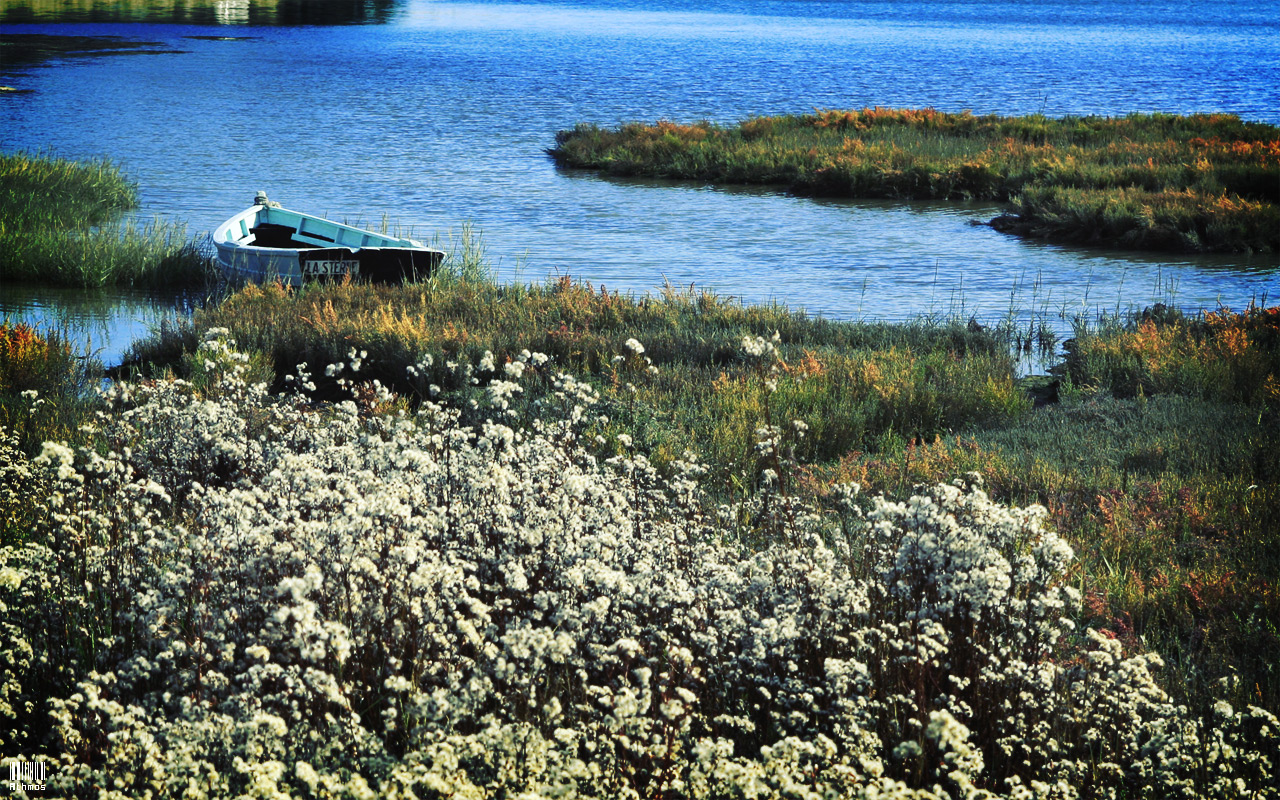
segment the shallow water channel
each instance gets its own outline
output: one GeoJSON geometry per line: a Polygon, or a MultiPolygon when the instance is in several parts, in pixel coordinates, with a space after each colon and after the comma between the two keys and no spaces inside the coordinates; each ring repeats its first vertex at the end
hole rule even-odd
{"type": "MultiPolygon", "coordinates": [[[[300,2],[64,2],[34,0],[0,6],[4,34],[124,37],[140,46],[108,54],[67,52],[29,61],[0,60],[0,83],[18,90],[0,96],[0,146],[77,157],[109,155],[140,183],[143,216],[185,221],[195,234],[248,206],[259,188],[292,209],[375,223],[384,217],[424,239],[472,224],[482,231],[500,280],[538,281],[563,274],[639,294],[670,284],[705,288],[751,302],[775,302],[836,318],[903,319],[924,314],[1045,320],[1065,332],[1072,317],[1163,302],[1196,310],[1280,298],[1280,259],[1273,256],[1184,257],[1051,246],[1016,239],[972,223],[990,219],[999,209],[981,205],[831,201],[797,198],[770,191],[613,179],[556,168],[545,154],[557,131],[584,120],[604,124],[661,118],[731,122],[752,115],[876,105],[1012,114],[1226,111],[1254,120],[1280,121],[1280,2],[1154,3],[1126,0],[1050,4],[992,0],[947,3],[773,0],[736,3],[610,0],[511,3],[420,0],[308,5],[300,2]]],[[[0,315],[70,324],[109,363],[148,326],[185,305],[118,291],[92,296],[2,287],[0,315]]]]}

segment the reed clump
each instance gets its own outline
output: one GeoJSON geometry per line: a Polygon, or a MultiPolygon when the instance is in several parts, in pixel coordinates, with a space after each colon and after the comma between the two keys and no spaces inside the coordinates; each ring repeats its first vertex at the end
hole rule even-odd
{"type": "Polygon", "coordinates": [[[1062,370],[1073,384],[1099,388],[1120,397],[1180,394],[1274,410],[1280,408],[1280,309],[1253,306],[1239,313],[1222,310],[1193,316],[1159,305],[1136,316],[1103,319],[1099,326],[1082,326],[1066,349],[1067,356],[1062,370]]]}
{"type": "Polygon", "coordinates": [[[28,230],[44,227],[64,229],[84,224],[95,225],[108,221],[120,213],[137,207],[137,186],[124,177],[117,166],[104,159],[76,161],[41,154],[19,153],[0,153],[0,218],[5,230],[28,230]]]}
{"type": "Polygon", "coordinates": [[[0,153],[0,281],[50,283],[91,288],[113,285],[150,287],[199,284],[210,278],[212,265],[197,243],[188,238],[184,224],[157,220],[148,224],[120,220],[120,215],[137,206],[137,185],[127,180],[116,166],[105,160],[77,162],[44,155],[0,153]]]}
{"type": "Polygon", "coordinates": [[[1050,239],[1159,250],[1280,252],[1280,128],[1220,114],[1048,118],[1041,115],[1018,117],[945,113],[930,109],[867,109],[747,119],[734,127],[710,124],[628,123],[613,129],[584,124],[559,133],[551,155],[564,166],[595,169],[618,175],[642,175],[722,183],[772,184],[798,194],[869,198],[979,200],[1010,203],[1010,213],[992,222],[1003,230],[1050,239]]]}

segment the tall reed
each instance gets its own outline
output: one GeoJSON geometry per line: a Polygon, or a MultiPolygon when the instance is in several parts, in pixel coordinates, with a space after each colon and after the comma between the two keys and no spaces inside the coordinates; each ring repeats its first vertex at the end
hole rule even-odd
{"type": "Polygon", "coordinates": [[[133,221],[110,222],[98,227],[66,230],[36,230],[0,236],[0,278],[11,281],[44,282],[89,288],[117,285],[148,287],[197,285],[215,278],[212,261],[197,242],[188,237],[185,224],[157,220],[143,225],[133,221]]]}

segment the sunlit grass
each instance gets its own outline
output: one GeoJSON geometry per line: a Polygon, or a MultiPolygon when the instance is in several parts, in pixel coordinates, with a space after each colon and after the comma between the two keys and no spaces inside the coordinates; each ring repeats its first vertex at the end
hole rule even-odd
{"type": "Polygon", "coordinates": [[[1274,707],[1280,694],[1280,632],[1274,620],[1280,619],[1280,540],[1274,520],[1280,519],[1280,407],[1273,393],[1279,347],[1272,328],[1277,309],[1252,309],[1239,313],[1223,311],[1192,318],[1166,309],[1082,328],[1068,349],[1062,402],[984,430],[927,441],[889,441],[878,452],[856,451],[804,470],[804,481],[816,492],[833,481],[852,480],[898,493],[941,477],[973,470],[983,473],[996,496],[1018,503],[1040,502],[1080,555],[1078,580],[1090,619],[1121,637],[1135,650],[1149,647],[1169,656],[1165,682],[1186,702],[1201,702],[1215,687],[1228,686],[1236,699],[1274,707]]]}
{"type": "Polygon", "coordinates": [[[51,283],[56,285],[94,288],[118,285],[148,287],[199,285],[216,278],[211,261],[187,235],[185,224],[157,221],[141,226],[133,222],[111,223],[89,229],[24,231],[0,236],[0,275],[6,281],[51,283]]]}
{"type": "Polygon", "coordinates": [[[877,108],[747,119],[735,126],[672,123],[627,124],[611,129],[586,124],[560,133],[551,154],[563,165],[603,170],[611,174],[659,176],[722,183],[774,184],[800,194],[871,198],[992,200],[1011,203],[1013,215],[998,221],[1003,229],[1061,240],[1098,242],[1143,249],[1280,251],[1280,128],[1224,115],[1133,115],[1121,118],[1079,117],[1052,119],[1038,115],[1007,117],[877,108]]]}
{"type": "MultiPolygon", "coordinates": [[[[551,356],[558,365],[599,381],[619,432],[640,425],[664,464],[692,447],[736,474],[751,472],[750,445],[766,390],[739,350],[743,336],[779,336],[780,373],[767,401],[779,419],[812,418],[817,431],[799,449],[804,459],[827,459],[854,447],[868,447],[888,431],[901,436],[929,436],[1012,418],[1027,411],[1031,403],[1014,384],[1009,342],[990,331],[972,329],[959,321],[900,324],[828,322],[778,307],[749,306],[706,292],[669,291],[661,297],[627,297],[564,279],[540,286],[499,286],[491,283],[452,279],[399,287],[345,284],[290,290],[280,286],[246,287],[217,307],[197,313],[196,327],[226,327],[245,348],[268,354],[282,376],[298,363],[326,364],[344,360],[353,343],[368,353],[370,375],[405,394],[422,396],[432,384],[444,392],[474,392],[447,363],[478,360],[489,351],[500,366],[528,348],[551,356]],[[644,342],[644,362],[614,362],[630,338],[644,342]],[[410,380],[405,371],[429,354],[434,362],[410,380]]],[[[135,347],[134,362],[173,363],[173,354],[193,344],[196,333],[167,328],[163,335],[135,347]]]]}
{"type": "MultiPolygon", "coordinates": [[[[477,506],[497,515],[467,542],[492,552],[490,542],[535,559],[523,579],[555,582],[562,547],[526,546],[531,531],[493,491],[509,477],[510,453],[544,436],[564,451],[531,483],[521,520],[549,512],[561,537],[572,509],[604,502],[544,498],[569,487],[564,470],[570,462],[628,471],[607,497],[651,516],[618,529],[643,533],[653,524],[678,526],[653,540],[705,548],[657,572],[688,577],[712,547],[730,546],[750,565],[734,585],[763,587],[713,614],[723,622],[788,586],[842,598],[810,564],[794,575],[778,571],[780,552],[831,559],[863,580],[878,580],[877,551],[860,515],[881,502],[850,505],[849,481],[893,501],[975,472],[995,500],[1024,508],[1038,503],[1078,557],[1061,579],[1084,599],[1073,619],[1103,631],[1117,654],[1163,653],[1158,682],[1199,721],[1222,719],[1220,701],[1275,710],[1280,692],[1279,616],[1280,412],[1271,395],[1276,359],[1275,308],[1189,316],[1163,308],[1079,326],[1060,372],[1059,402],[1035,410],[1015,381],[1008,331],[934,320],[900,324],[839,323],[689,290],[635,298],[564,278],[542,285],[497,286],[463,247],[455,265],[415,285],[248,286],[134,347],[139,383],[113,391],[115,435],[93,434],[86,404],[57,429],[17,416],[5,426],[119,450],[182,507],[212,490],[247,499],[292,468],[315,506],[291,489],[274,502],[303,503],[293,523],[262,516],[282,554],[297,546],[296,524],[312,525],[327,508],[351,524],[377,469],[436,476],[454,487],[414,506],[456,521],[458,488],[475,480],[477,506]],[[369,467],[300,467],[301,430],[350,456],[363,452],[369,467]],[[471,427],[429,437],[400,454],[410,428],[434,414],[471,427]],[[475,446],[484,469],[462,475],[445,453],[475,446]],[[802,531],[823,518],[854,539],[850,547],[802,531]],[[678,527],[714,518],[711,532],[678,527]],[[260,460],[269,449],[282,455],[278,468],[260,460]],[[245,379],[284,393],[275,399],[245,379]],[[504,446],[504,424],[519,432],[504,446]]],[[[751,753],[796,722],[801,694],[787,695],[792,680],[821,681],[847,644],[817,600],[798,604],[796,671],[765,653],[741,685],[731,659],[706,672],[706,726],[751,753]]],[[[866,633],[874,697],[892,695],[916,710],[915,695],[951,680],[972,643],[968,621],[948,634],[948,665],[898,660],[896,645],[866,633]]],[[[4,441],[0,459],[21,499],[0,506],[4,536],[17,545],[48,516],[40,498],[50,490],[28,457],[35,449],[4,441]]],[[[562,703],[558,727],[588,724],[590,702],[571,672],[553,665],[531,690],[538,704],[562,703]]],[[[970,688],[962,707],[976,747],[994,755],[1008,687],[970,688]]],[[[387,709],[380,648],[362,640],[343,674],[367,708],[387,709]]],[[[516,624],[540,590],[503,594],[513,574],[491,565],[482,569],[488,624],[516,624]]],[[[30,369],[41,333],[22,330],[7,365],[10,395],[46,369],[30,369]]],[[[1065,632],[1052,636],[1052,668],[1069,677],[1088,667],[1087,638],[1065,632]]],[[[1094,747],[1068,724],[1057,739],[1089,768],[1090,781],[1109,781],[1094,747]]],[[[898,710],[864,724],[910,739],[898,710]]],[[[407,519],[375,503],[374,537],[407,519]]],[[[490,663],[466,645],[451,667],[490,663]]],[[[667,771],[641,765],[633,775],[661,786],[667,771]]],[[[385,739],[396,752],[416,745],[389,726],[385,739]]],[[[274,598],[285,573],[274,566],[262,589],[274,598]]],[[[325,611],[347,626],[353,609],[343,600],[325,611]]],[[[432,552],[454,553],[451,534],[434,534],[432,552]]],[[[393,548],[369,557],[386,570],[400,557],[393,548]]],[[[442,663],[433,655],[412,672],[419,681],[442,663]]],[[[90,611],[107,615],[106,596],[90,593],[90,611]]],[[[693,581],[698,592],[725,579],[719,572],[693,581]]],[[[921,778],[896,760],[887,769],[909,781],[921,778]]],[[[351,580],[339,561],[324,586],[351,580]]],[[[889,593],[874,601],[879,614],[898,607],[889,593]]],[[[926,581],[912,598],[942,599],[926,581]]],[[[672,770],[691,767],[686,756],[668,753],[672,770]]],[[[56,681],[26,688],[54,697],[56,681]]],[[[1213,769],[1202,763],[1196,781],[1212,781],[1213,769]]],[[[1084,728],[1111,727],[1102,713],[1084,728]]],[[[45,462],[72,457],[55,446],[45,462]]],[[[266,614],[254,604],[236,613],[266,614]]],[[[144,525],[137,542],[154,541],[144,525]]]]}
{"type": "MultiPolygon", "coordinates": [[[[1178,508],[1113,505],[1132,487],[1138,500],[1158,492],[1126,480],[1128,473],[1198,475],[1215,459],[1162,453],[1164,423],[1223,437],[1227,459],[1247,449],[1238,430],[1253,423],[1237,409],[1174,396],[1118,401],[1069,394],[1060,418],[1032,414],[926,445],[885,430],[876,458],[951,472],[967,457],[981,459],[962,479],[882,494],[875,466],[856,475],[876,497],[799,465],[795,448],[814,428],[782,414],[786,392],[833,371],[863,372],[870,393],[898,385],[915,366],[895,345],[839,361],[819,343],[789,361],[782,333],[741,337],[715,382],[726,411],[754,424],[754,466],[728,491],[707,485],[713,464],[688,453],[663,474],[650,459],[652,439],[641,425],[610,429],[624,404],[632,420],[663,418],[660,384],[677,359],[656,361],[634,336],[597,372],[566,373],[544,352],[444,361],[461,388],[412,408],[376,380],[373,354],[353,335],[340,362],[298,368],[279,394],[256,382],[263,365],[214,326],[183,356],[189,381],[166,376],[119,384],[104,393],[98,440],[80,451],[50,442],[31,460],[0,439],[0,470],[25,476],[20,491],[58,512],[35,517],[29,537],[0,550],[5,633],[20,645],[6,652],[15,729],[2,742],[55,763],[59,792],[111,782],[123,792],[233,797],[263,788],[299,796],[322,784],[364,796],[453,795],[701,798],[822,796],[1017,797],[1044,781],[1054,796],[1257,796],[1273,783],[1277,720],[1268,710],[1270,683],[1241,691],[1272,655],[1263,641],[1253,663],[1232,648],[1248,628],[1266,633],[1272,595],[1178,549],[1222,499],[1178,493],[1178,508]],[[1028,504],[991,502],[982,478],[1016,475],[1068,475],[1096,448],[1099,523],[1086,496],[1064,498],[1078,518],[1028,504]],[[1210,652],[1168,637],[1189,613],[1219,644],[1210,652]],[[1117,489],[1110,462],[1139,441],[1148,453],[1126,464],[1117,489]],[[1107,583],[1098,561],[1142,577],[1107,583]],[[1151,647],[1170,646],[1172,678],[1151,647]]],[[[428,352],[407,373],[438,377],[428,352]]],[[[848,478],[860,464],[854,452],[834,466],[848,478]]]]}
{"type": "Polygon", "coordinates": [[[1175,310],[1158,307],[1136,317],[1102,320],[1101,327],[1082,326],[1069,346],[1064,372],[1077,386],[1101,388],[1122,397],[1174,393],[1247,404],[1264,409],[1280,410],[1280,308],[1250,308],[1240,313],[1222,311],[1191,318],[1175,310]]]}
{"type": "Polygon", "coordinates": [[[105,160],[78,162],[40,155],[0,153],[0,281],[49,283],[90,288],[112,285],[153,286],[194,285],[209,280],[213,263],[187,235],[185,225],[157,220],[145,225],[119,219],[122,213],[137,206],[137,185],[127,180],[116,166],[105,160]]]}
{"type": "Polygon", "coordinates": [[[137,207],[137,185],[124,177],[117,166],[106,160],[75,161],[46,155],[21,153],[0,153],[0,232],[46,228],[62,229],[106,222],[120,212],[137,207]]]}

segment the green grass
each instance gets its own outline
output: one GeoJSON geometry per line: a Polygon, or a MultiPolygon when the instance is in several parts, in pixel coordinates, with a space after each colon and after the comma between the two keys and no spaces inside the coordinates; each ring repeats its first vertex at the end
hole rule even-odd
{"type": "Polygon", "coordinates": [[[1227,687],[1231,700],[1275,708],[1280,704],[1280,591],[1280,536],[1273,520],[1280,518],[1280,418],[1247,407],[1167,394],[1141,401],[1086,394],[1034,412],[1010,425],[877,453],[850,453],[839,464],[815,465],[808,478],[816,488],[837,480],[856,480],[897,494],[917,484],[973,470],[983,473],[994,496],[1011,503],[1039,502],[1048,508],[1055,527],[1071,541],[1079,559],[1075,579],[1086,598],[1088,623],[1113,631],[1133,652],[1151,648],[1168,661],[1163,681],[1182,702],[1199,703],[1227,687]]]}
{"type": "Polygon", "coordinates": [[[211,261],[201,253],[199,246],[187,236],[184,224],[158,221],[142,226],[131,222],[111,223],[89,229],[29,231],[0,236],[0,279],[16,282],[39,282],[90,288],[118,285],[142,287],[197,286],[214,277],[211,261]]]}
{"type": "MultiPolygon", "coordinates": [[[[774,307],[748,306],[708,293],[668,291],[662,298],[621,296],[565,279],[543,286],[499,286],[485,282],[446,280],[400,287],[364,285],[246,288],[216,307],[197,313],[197,328],[227,327],[240,346],[269,355],[280,377],[304,361],[315,374],[331,363],[346,361],[352,346],[368,352],[365,375],[410,396],[424,396],[432,383],[464,400],[483,392],[448,362],[477,362],[486,350],[492,352],[499,367],[526,349],[551,355],[556,367],[593,378],[602,385],[616,430],[647,438],[658,463],[669,463],[691,447],[725,466],[725,480],[754,473],[753,437],[765,410],[782,425],[799,418],[811,419],[816,431],[797,446],[800,457],[826,459],[852,447],[866,447],[888,431],[907,437],[930,436],[1023,414],[1031,404],[1014,384],[1009,344],[993,332],[973,330],[963,323],[833,323],[774,307]],[[758,364],[742,356],[742,337],[771,336],[779,334],[777,392],[768,392],[758,364]],[[629,353],[625,341],[634,338],[644,344],[643,358],[613,359],[629,353]],[[405,372],[428,354],[434,363],[412,381],[405,372]]],[[[136,346],[132,361],[175,365],[175,354],[194,347],[197,331],[169,329],[152,341],[136,346]]],[[[527,413],[536,414],[532,395],[524,400],[527,413]]]]}
{"type": "Polygon", "coordinates": [[[125,179],[116,166],[105,160],[76,161],[25,153],[0,153],[0,224],[4,231],[25,230],[47,227],[64,229],[84,224],[95,225],[108,221],[119,213],[137,207],[137,185],[125,179]]]}
{"type": "Polygon", "coordinates": [[[972,470],[982,473],[996,496],[1012,504],[1041,503],[1078,552],[1078,585],[1085,594],[1089,623],[1109,629],[1134,650],[1153,649],[1166,657],[1165,683],[1183,702],[1202,703],[1226,686],[1233,700],[1275,709],[1280,701],[1280,527],[1280,346],[1280,308],[1190,316],[1158,307],[1139,314],[1080,327],[1059,371],[1063,400],[1003,424],[923,443],[895,442],[875,452],[849,452],[837,462],[810,465],[802,481],[817,494],[833,482],[853,480],[900,495],[914,486],[972,470]]]}
{"type": "Polygon", "coordinates": [[[747,119],[735,126],[632,123],[610,129],[586,124],[559,133],[551,155],[564,166],[601,170],[613,175],[641,175],[712,182],[774,185],[799,194],[868,198],[983,200],[1009,203],[1011,212],[994,223],[1002,229],[1042,238],[1159,250],[1280,252],[1280,128],[1224,115],[1133,115],[1121,118],[1083,117],[1006,117],[878,108],[747,119]]]}
{"type": "Polygon", "coordinates": [[[158,221],[144,226],[118,220],[123,212],[137,207],[137,188],[112,164],[104,160],[79,162],[40,155],[0,153],[0,282],[40,282],[94,288],[110,285],[155,286],[196,285],[208,280],[211,263],[187,236],[184,224],[158,221]]]}

